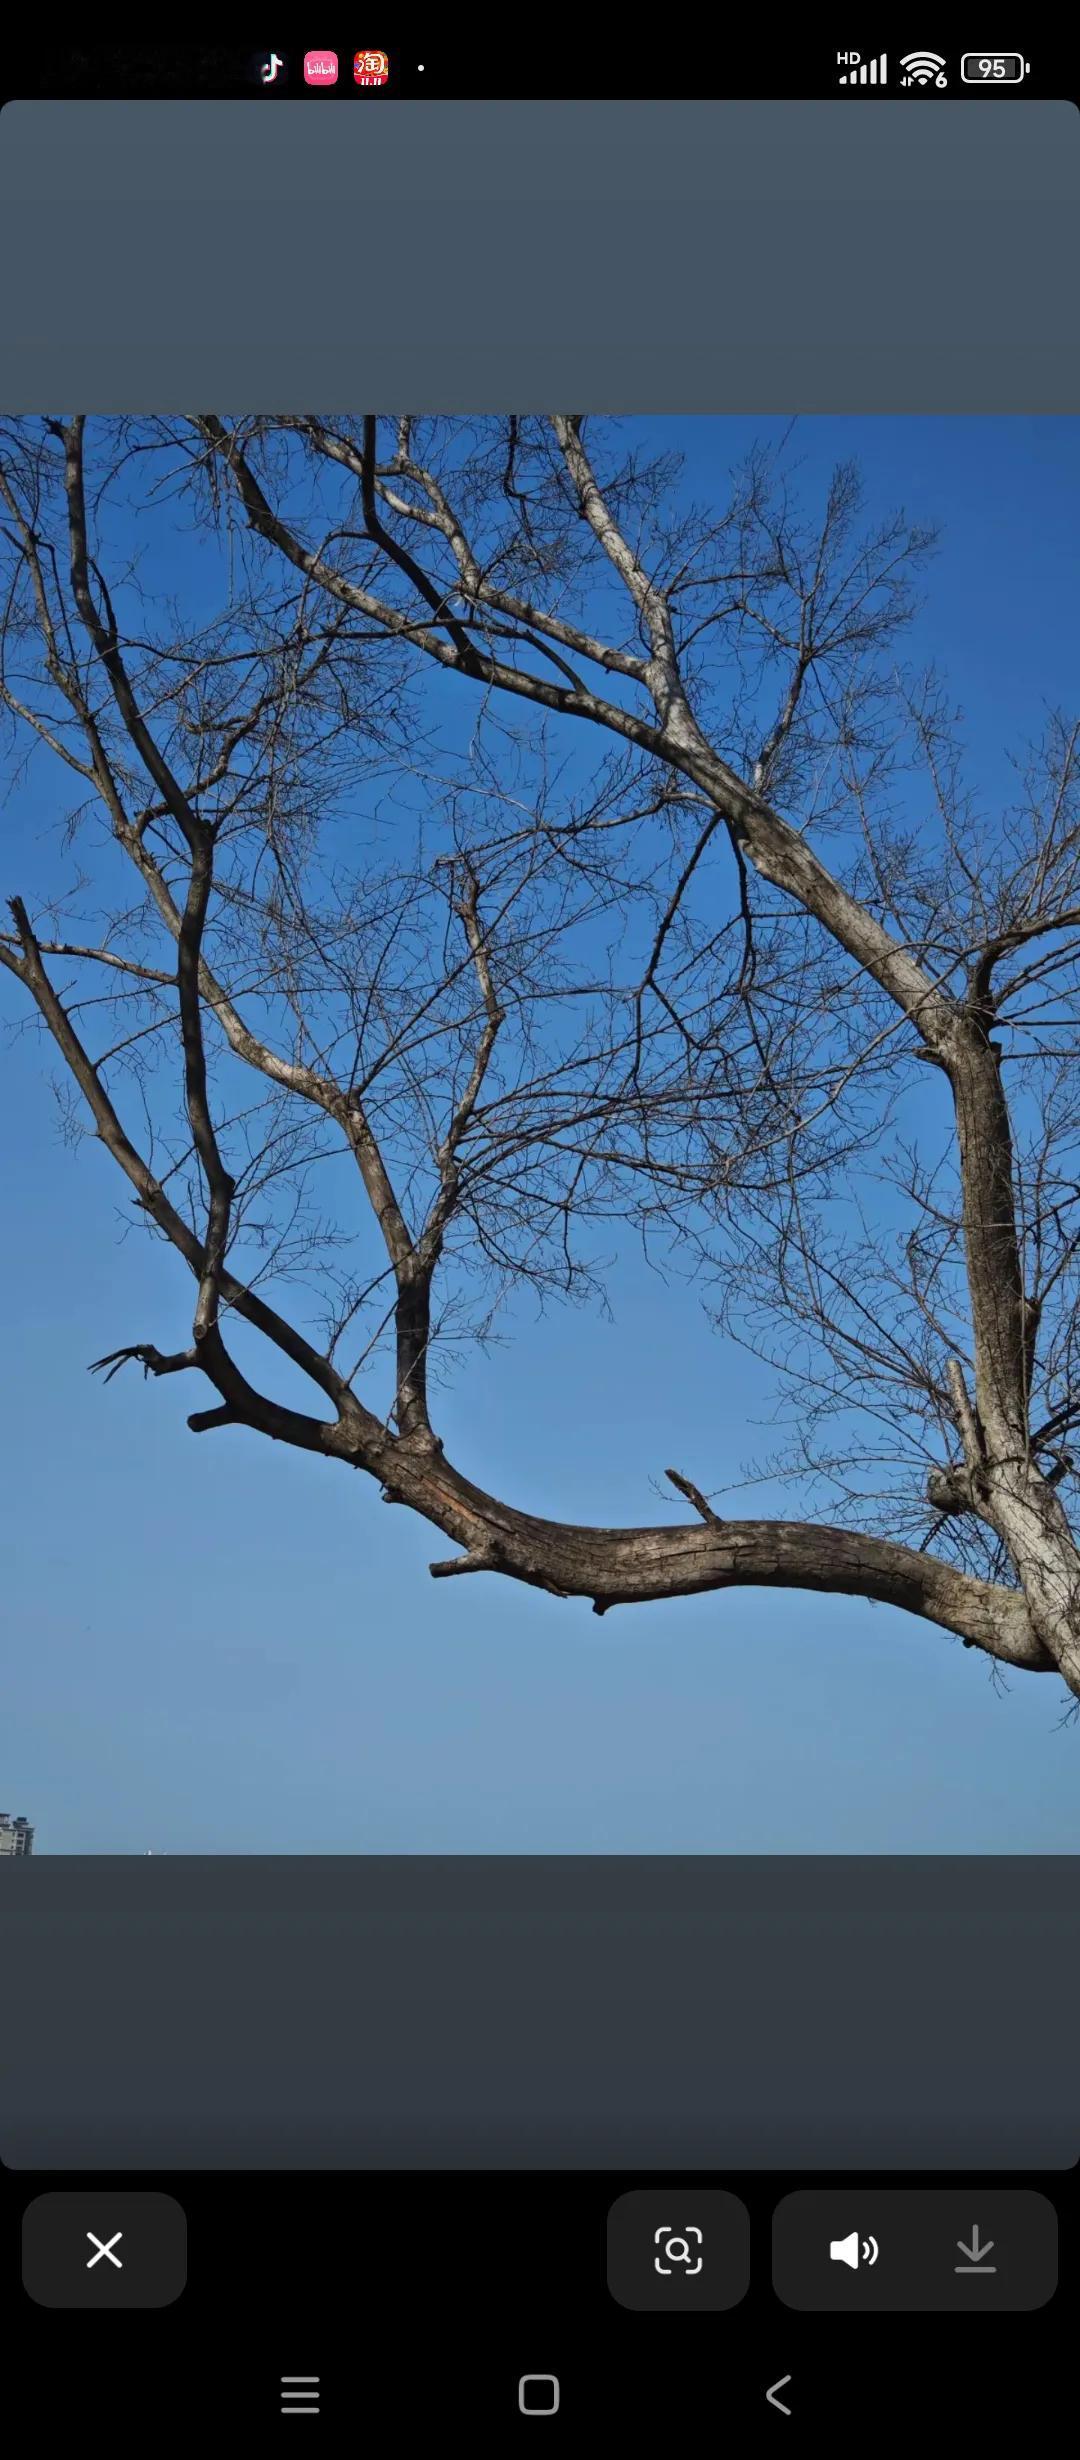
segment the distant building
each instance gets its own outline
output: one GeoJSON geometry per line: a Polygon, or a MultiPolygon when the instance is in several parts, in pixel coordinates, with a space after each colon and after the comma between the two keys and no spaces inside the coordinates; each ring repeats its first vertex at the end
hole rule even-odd
{"type": "Polygon", "coordinates": [[[34,1829],[23,1816],[12,1817],[0,1810],[0,1856],[28,1856],[33,1852],[34,1829]]]}

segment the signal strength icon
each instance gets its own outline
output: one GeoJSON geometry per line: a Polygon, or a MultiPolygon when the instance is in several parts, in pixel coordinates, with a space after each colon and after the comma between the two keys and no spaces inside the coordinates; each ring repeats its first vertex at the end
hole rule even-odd
{"type": "Polygon", "coordinates": [[[924,87],[933,84],[940,89],[947,87],[946,64],[944,57],[929,51],[906,54],[901,60],[901,85],[905,87],[924,87]]]}
{"type": "Polygon", "coordinates": [[[886,53],[882,54],[868,61],[863,61],[857,52],[837,53],[838,63],[845,68],[845,73],[838,78],[839,86],[872,86],[883,85],[887,82],[888,66],[886,53]]]}

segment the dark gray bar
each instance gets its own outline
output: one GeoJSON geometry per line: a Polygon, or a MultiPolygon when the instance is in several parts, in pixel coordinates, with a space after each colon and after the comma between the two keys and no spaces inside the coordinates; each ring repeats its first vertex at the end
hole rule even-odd
{"type": "Polygon", "coordinates": [[[652,2190],[635,2190],[618,2197],[609,2210],[607,2224],[607,2283],[612,2298],[631,2311],[669,2313],[727,2312],[748,2294],[751,2274],[751,2227],[749,2210],[742,2200],[723,2188],[680,2187],[677,2181],[652,2190]]]}
{"type": "Polygon", "coordinates": [[[0,223],[5,301],[0,403],[5,409],[180,410],[211,400],[219,409],[539,410],[565,406],[628,411],[1061,411],[1080,407],[1080,337],[1070,301],[1080,176],[1080,114],[1068,103],[1019,101],[1015,108],[838,98],[830,102],[399,103],[378,112],[253,107],[250,103],[19,102],[0,112],[0,223]]]}
{"type": "Polygon", "coordinates": [[[807,2190],[783,2198],[773,2219],[773,2287],[784,2305],[802,2312],[860,2314],[932,2312],[954,2314],[1029,2312],[1046,2305],[1055,2293],[1058,2277],[1058,2226],[1053,2204],[1041,2193],[980,2182],[972,2188],[807,2190]]]}
{"type": "Polygon", "coordinates": [[[185,2213],[173,2197],[156,2192],[118,2191],[111,2185],[91,2191],[50,2193],[35,2198],[24,2212],[22,2232],[22,2278],[27,2294],[39,2305],[55,2309],[99,2312],[162,2308],[173,2303],[184,2290],[187,2274],[187,2227],[185,2213]]]}
{"type": "Polygon", "coordinates": [[[11,1861],[0,1878],[0,1955],[5,2009],[0,2154],[14,2168],[295,2167],[1056,2169],[1072,2165],[1080,2148],[1080,2098],[1070,2046],[1080,2039],[1080,1930],[1075,1861],[1067,1858],[202,1858],[11,1861]]]}

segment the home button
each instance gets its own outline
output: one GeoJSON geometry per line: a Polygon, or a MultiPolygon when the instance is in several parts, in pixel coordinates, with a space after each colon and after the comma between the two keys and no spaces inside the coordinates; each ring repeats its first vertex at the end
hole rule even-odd
{"type": "Polygon", "coordinates": [[[559,2379],[554,2374],[526,2374],[519,2379],[518,2392],[518,2404],[520,2413],[531,2416],[552,2416],[558,2411],[560,2403],[559,2379]]]}

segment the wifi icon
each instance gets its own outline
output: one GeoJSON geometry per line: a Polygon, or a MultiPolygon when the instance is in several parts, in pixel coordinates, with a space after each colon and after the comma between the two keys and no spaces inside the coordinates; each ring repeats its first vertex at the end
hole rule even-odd
{"type": "Polygon", "coordinates": [[[946,62],[942,56],[929,51],[911,52],[900,60],[901,72],[900,84],[906,87],[925,87],[933,84],[940,89],[947,87],[946,62]]]}

